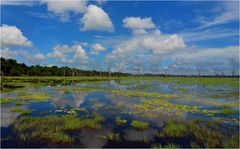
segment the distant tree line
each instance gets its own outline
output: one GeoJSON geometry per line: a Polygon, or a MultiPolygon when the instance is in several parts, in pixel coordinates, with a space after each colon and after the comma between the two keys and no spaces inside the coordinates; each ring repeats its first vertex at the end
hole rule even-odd
{"type": "Polygon", "coordinates": [[[92,70],[82,70],[74,68],[66,67],[68,66],[63,67],[51,66],[52,67],[36,65],[34,66],[27,66],[26,64],[22,63],[18,63],[16,60],[12,59],[6,59],[1,57],[1,76],[116,76],[121,77],[119,76],[124,76],[131,75],[127,73],[115,72],[108,72],[92,70]]]}

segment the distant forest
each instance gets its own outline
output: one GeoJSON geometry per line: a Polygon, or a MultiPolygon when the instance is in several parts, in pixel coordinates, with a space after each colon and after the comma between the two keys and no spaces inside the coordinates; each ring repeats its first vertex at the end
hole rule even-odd
{"type": "Polygon", "coordinates": [[[93,70],[92,71],[88,70],[82,70],[74,68],[70,68],[66,66],[64,67],[51,66],[51,67],[37,65],[33,66],[27,66],[26,64],[22,63],[18,63],[16,60],[12,59],[6,59],[1,57],[1,76],[124,76],[131,75],[127,73],[115,72],[105,72],[93,70]]]}
{"type": "MultiPolygon", "coordinates": [[[[111,72],[91,70],[82,70],[75,68],[71,68],[66,66],[64,67],[50,66],[52,67],[36,65],[34,66],[27,66],[26,64],[22,63],[18,63],[16,60],[12,59],[6,59],[1,57],[1,73],[0,71],[1,76],[104,76],[113,77],[130,76],[134,76],[132,75],[139,76],[161,76],[165,77],[169,76],[188,77],[203,77],[203,75],[181,75],[161,74],[151,74],[147,73],[141,74],[134,74],[119,72],[111,72]]],[[[239,75],[234,75],[234,72],[231,76],[229,75],[208,75],[204,75],[204,77],[239,77],[239,75]]]]}

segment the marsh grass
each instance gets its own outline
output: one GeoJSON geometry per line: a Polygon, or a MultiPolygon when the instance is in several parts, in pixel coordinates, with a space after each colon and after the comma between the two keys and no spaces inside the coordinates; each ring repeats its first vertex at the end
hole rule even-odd
{"type": "Polygon", "coordinates": [[[148,128],[148,123],[147,122],[143,122],[134,120],[131,122],[131,126],[136,129],[139,130],[143,130],[148,128]]]}
{"type": "Polygon", "coordinates": [[[18,106],[26,103],[27,102],[44,102],[49,101],[47,100],[51,98],[51,96],[47,95],[43,94],[45,95],[28,95],[20,96],[12,97],[4,98],[0,100],[1,104],[6,104],[12,102],[16,103],[14,104],[18,106]]]}
{"type": "Polygon", "coordinates": [[[189,135],[188,133],[187,126],[183,123],[175,121],[170,121],[166,123],[166,127],[164,127],[164,128],[159,135],[161,136],[168,137],[183,137],[189,135]]]}
{"type": "Polygon", "coordinates": [[[116,117],[116,122],[118,126],[123,125],[127,123],[127,120],[121,119],[121,117],[119,116],[116,117]]]}
{"type": "Polygon", "coordinates": [[[171,121],[167,122],[165,127],[159,132],[159,137],[164,138],[180,138],[185,139],[183,138],[189,137],[193,139],[190,145],[195,148],[200,148],[204,147],[209,148],[230,147],[237,147],[238,149],[239,145],[235,142],[238,142],[238,138],[239,134],[233,130],[223,131],[220,124],[219,123],[214,121],[209,121],[193,120],[188,122],[184,121],[171,121]]]}
{"type": "Polygon", "coordinates": [[[100,123],[104,121],[103,117],[99,115],[95,115],[94,117],[88,118],[81,118],[69,116],[70,115],[61,116],[51,115],[53,116],[41,117],[20,117],[22,118],[16,120],[13,125],[14,129],[18,134],[18,137],[22,140],[36,140],[43,141],[45,140],[54,143],[73,143],[75,139],[70,136],[66,134],[68,133],[66,132],[77,131],[83,128],[95,129],[99,129],[101,128],[100,123]]]}

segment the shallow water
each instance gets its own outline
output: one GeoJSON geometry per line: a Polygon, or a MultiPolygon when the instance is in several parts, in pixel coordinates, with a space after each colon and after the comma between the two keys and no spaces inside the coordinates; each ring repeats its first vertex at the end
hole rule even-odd
{"type": "Polygon", "coordinates": [[[16,106],[14,102],[1,105],[1,143],[2,147],[151,147],[155,144],[167,145],[169,142],[177,144],[183,147],[191,147],[189,140],[194,139],[187,137],[177,138],[159,137],[158,133],[163,129],[168,121],[175,120],[189,121],[197,119],[206,121],[219,120],[223,126],[221,131],[226,131],[226,128],[230,128],[231,131],[238,132],[239,116],[238,102],[239,97],[238,93],[239,87],[212,85],[207,86],[197,85],[182,85],[171,82],[149,81],[125,81],[117,82],[113,81],[104,81],[97,83],[82,83],[72,84],[65,86],[60,85],[54,86],[44,86],[36,88],[28,87],[21,89],[17,89],[8,93],[1,93],[1,98],[18,98],[19,94],[30,95],[35,95],[42,94],[52,96],[48,100],[39,102],[35,101],[26,102],[22,105],[16,106]],[[69,133],[69,136],[73,137],[75,141],[69,144],[53,143],[47,140],[23,140],[19,139],[19,135],[13,128],[14,121],[27,115],[21,115],[21,112],[13,112],[12,109],[16,107],[31,110],[30,116],[37,117],[43,117],[49,115],[66,115],[66,111],[76,108],[82,108],[76,112],[76,117],[88,117],[94,113],[98,113],[106,119],[101,125],[101,129],[97,130],[93,130],[84,128],[76,132],[69,133]],[[222,110],[226,104],[235,112],[231,114],[226,114],[218,113],[211,115],[204,114],[200,112],[191,112],[175,108],[176,105],[191,106],[200,106],[198,110],[222,110]],[[169,97],[166,99],[152,97],[126,96],[112,92],[112,90],[125,91],[147,92],[176,95],[176,97],[169,97]],[[161,107],[161,104],[153,107],[159,107],[159,110],[151,109],[140,111],[134,107],[137,105],[143,105],[142,99],[155,101],[162,100],[166,107],[161,107]],[[134,129],[130,124],[132,120],[147,122],[149,127],[143,130],[134,129]],[[123,119],[127,120],[126,124],[122,126],[116,126],[116,116],[119,116],[123,119]],[[106,139],[107,134],[118,133],[120,140],[106,139]],[[76,90],[80,88],[85,88],[85,90],[76,90]],[[96,88],[102,90],[91,90],[96,88]],[[221,98],[214,96],[221,95],[221,98]]]}

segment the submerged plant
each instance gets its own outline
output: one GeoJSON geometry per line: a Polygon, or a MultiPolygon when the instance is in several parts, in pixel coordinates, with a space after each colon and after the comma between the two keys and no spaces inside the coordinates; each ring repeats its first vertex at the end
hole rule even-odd
{"type": "Polygon", "coordinates": [[[141,130],[147,129],[148,127],[148,123],[147,122],[143,122],[134,120],[131,122],[131,126],[136,129],[141,130]]]}
{"type": "Polygon", "coordinates": [[[117,115],[116,120],[117,125],[120,125],[118,126],[123,125],[127,123],[127,120],[121,119],[119,115],[118,117],[117,115]]]}

